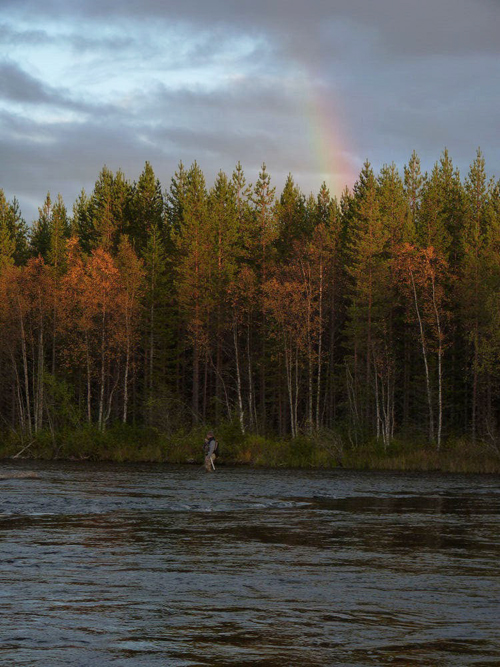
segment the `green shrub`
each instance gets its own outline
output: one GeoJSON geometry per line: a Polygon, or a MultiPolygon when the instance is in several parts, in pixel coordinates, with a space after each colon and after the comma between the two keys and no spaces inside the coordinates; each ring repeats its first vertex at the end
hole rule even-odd
{"type": "MultiPolygon", "coordinates": [[[[346,445],[347,440],[338,431],[324,430],[294,438],[275,438],[249,433],[243,434],[237,420],[223,423],[214,431],[222,449],[218,464],[267,466],[272,467],[330,468],[341,465],[347,468],[362,469],[467,472],[487,473],[500,472],[500,454],[493,446],[483,442],[473,443],[465,438],[451,439],[444,443],[439,452],[432,446],[408,439],[394,439],[386,449],[379,440],[371,440],[355,447],[346,445]]],[[[71,428],[68,424],[55,433],[48,430],[39,431],[30,441],[13,431],[3,431],[0,440],[0,457],[13,457],[29,445],[21,456],[44,459],[72,459],[97,461],[190,463],[201,464],[203,460],[203,443],[209,426],[204,425],[171,433],[162,432],[153,427],[111,424],[103,433],[94,425],[81,425],[71,428]]]]}

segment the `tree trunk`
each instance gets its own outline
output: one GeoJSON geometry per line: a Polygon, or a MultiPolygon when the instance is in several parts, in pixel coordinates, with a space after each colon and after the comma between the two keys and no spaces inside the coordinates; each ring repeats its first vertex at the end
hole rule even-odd
{"type": "Polygon", "coordinates": [[[320,408],[322,364],[322,353],[323,331],[323,265],[321,259],[320,264],[319,299],[318,309],[319,307],[318,353],[317,370],[316,404],[316,429],[319,430],[320,426],[320,408]]]}
{"type": "Polygon", "coordinates": [[[199,364],[200,362],[199,355],[198,339],[196,335],[194,342],[193,356],[192,397],[192,404],[193,420],[195,424],[199,422],[199,377],[200,373],[199,364]]]}
{"type": "Polygon", "coordinates": [[[101,362],[100,385],[99,401],[98,422],[99,428],[101,431],[104,430],[104,406],[105,384],[105,311],[103,311],[102,318],[101,345],[101,362]]]}
{"type": "Polygon", "coordinates": [[[293,380],[292,347],[289,348],[285,337],[284,345],[285,353],[285,364],[287,380],[287,385],[289,401],[290,415],[290,425],[292,438],[296,438],[295,412],[294,409],[293,384],[293,380]]]}
{"type": "Polygon", "coordinates": [[[27,356],[24,323],[20,305],[19,303],[20,314],[21,344],[23,365],[25,389],[26,411],[28,431],[29,435],[32,436],[32,428],[31,405],[29,386],[29,373],[27,356]]]}
{"type": "Polygon", "coordinates": [[[239,413],[239,418],[241,430],[243,434],[245,433],[244,414],[242,394],[241,375],[239,355],[237,322],[235,318],[233,321],[233,337],[235,353],[236,374],[237,380],[237,394],[239,413]]]}
{"type": "Polygon", "coordinates": [[[253,380],[252,365],[251,360],[250,337],[250,326],[248,326],[247,331],[247,354],[248,376],[248,396],[249,414],[250,426],[251,430],[255,429],[256,424],[255,401],[254,397],[253,380]]]}
{"type": "Polygon", "coordinates": [[[440,451],[442,430],[443,412],[442,387],[442,367],[443,345],[441,325],[439,313],[436,302],[435,293],[435,282],[433,276],[432,281],[432,285],[433,307],[434,309],[438,334],[438,417],[437,440],[437,449],[440,451]]]}
{"type": "Polygon", "coordinates": [[[129,324],[127,320],[127,334],[126,355],[124,375],[124,388],[123,411],[122,419],[123,423],[127,422],[128,396],[128,383],[129,373],[130,351],[130,339],[129,324]]]}
{"type": "Polygon", "coordinates": [[[429,439],[431,443],[434,442],[434,420],[432,400],[432,395],[430,381],[430,377],[427,354],[426,344],[422,318],[421,316],[413,273],[410,269],[410,274],[412,283],[415,309],[419,324],[422,353],[425,370],[427,396],[429,415],[429,439]]]}
{"type": "Polygon", "coordinates": [[[91,380],[90,359],[89,350],[88,333],[85,334],[86,350],[86,354],[87,376],[87,420],[90,425],[92,420],[91,409],[91,380]]]}

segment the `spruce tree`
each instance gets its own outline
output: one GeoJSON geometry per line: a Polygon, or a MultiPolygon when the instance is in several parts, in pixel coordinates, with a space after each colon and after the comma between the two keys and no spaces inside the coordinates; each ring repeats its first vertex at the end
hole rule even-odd
{"type": "Polygon", "coordinates": [[[161,233],[164,221],[164,202],[160,182],[156,177],[150,163],[146,161],[144,169],[137,182],[133,186],[130,195],[129,214],[128,233],[138,252],[142,253],[145,249],[150,232],[154,228],[161,233]]]}

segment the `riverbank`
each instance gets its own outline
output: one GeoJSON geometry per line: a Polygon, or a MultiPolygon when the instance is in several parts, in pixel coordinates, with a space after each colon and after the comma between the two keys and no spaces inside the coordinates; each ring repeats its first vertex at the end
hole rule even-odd
{"type": "MultiPolygon", "coordinates": [[[[217,435],[220,443],[219,465],[247,465],[274,468],[282,467],[330,469],[340,467],[363,470],[435,471],[459,473],[500,473],[500,454],[492,446],[482,442],[473,443],[465,439],[449,440],[439,449],[415,442],[396,440],[386,449],[377,441],[356,446],[346,443],[339,434],[327,431],[311,436],[304,436],[294,439],[278,439],[249,434],[243,436],[232,424],[219,428],[217,435]]],[[[94,428],[86,428],[55,434],[45,431],[30,440],[22,439],[12,433],[2,435],[0,442],[0,459],[21,458],[47,460],[66,460],[128,462],[151,462],[181,464],[201,464],[205,429],[200,428],[171,435],[152,429],[115,425],[103,433],[94,428]]]]}

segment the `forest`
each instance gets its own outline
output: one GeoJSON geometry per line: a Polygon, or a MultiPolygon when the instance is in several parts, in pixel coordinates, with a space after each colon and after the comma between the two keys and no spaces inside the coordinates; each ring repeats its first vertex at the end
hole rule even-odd
{"type": "Polygon", "coordinates": [[[100,434],[121,424],[149,433],[188,434],[206,427],[228,429],[242,437],[279,438],[291,441],[320,435],[347,448],[370,447],[384,451],[400,440],[438,452],[452,439],[484,444],[488,451],[500,455],[500,181],[488,178],[483,155],[479,149],[466,176],[461,177],[446,149],[429,173],[424,173],[415,151],[401,174],[393,163],[382,167],[378,175],[366,161],[352,191],[346,188],[338,200],[323,183],[316,194],[304,195],[291,174],[278,194],[264,164],[254,185],[248,183],[239,162],[231,175],[220,172],[210,188],[197,162],[187,168],[181,163],[165,190],[148,162],[136,183],[103,167],[91,193],[82,192],[69,212],[61,196],[48,194],[31,226],[24,221],[17,200],[8,201],[0,189],[0,432],[27,444],[42,436],[55,442],[62,434],[87,429],[100,434]]]}

